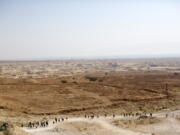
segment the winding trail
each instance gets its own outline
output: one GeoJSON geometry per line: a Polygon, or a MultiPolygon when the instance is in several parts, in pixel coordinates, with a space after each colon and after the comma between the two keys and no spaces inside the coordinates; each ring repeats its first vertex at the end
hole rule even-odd
{"type": "MultiPolygon", "coordinates": [[[[60,122],[56,124],[53,124],[53,120],[51,120],[49,126],[45,128],[40,128],[32,129],[24,128],[22,129],[29,133],[30,133],[33,135],[151,135],[150,131],[149,133],[148,133],[137,131],[133,131],[131,130],[118,127],[115,126],[109,122],[109,120],[118,119],[126,119],[131,117],[126,117],[119,115],[114,118],[112,116],[106,117],[107,118],[100,116],[102,117],[92,119],[81,117],[76,118],[76,117],[69,118],[69,119],[63,122],[60,122]],[[81,126],[87,125],[84,128],[84,129],[89,128],[93,131],[89,132],[86,130],[71,130],[67,128],[63,129],[62,127],[68,127],[68,124],[75,126],[79,124],[79,123],[83,124],[81,126]],[[94,125],[95,125],[92,130],[91,126],[94,125]],[[56,129],[60,129],[58,131],[54,130],[56,129]]],[[[175,110],[177,111],[166,112],[162,112],[153,114],[153,116],[158,117],[164,117],[167,115],[165,114],[171,115],[180,114],[180,110],[175,110]]]]}

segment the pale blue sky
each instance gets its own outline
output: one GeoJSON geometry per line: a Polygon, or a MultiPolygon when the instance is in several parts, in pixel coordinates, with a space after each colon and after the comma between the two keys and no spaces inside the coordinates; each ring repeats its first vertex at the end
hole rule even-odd
{"type": "Polygon", "coordinates": [[[48,59],[58,58],[101,57],[151,56],[153,57],[162,56],[180,56],[180,0],[99,0],[0,0],[0,59],[31,59],[50,58],[48,59]]]}

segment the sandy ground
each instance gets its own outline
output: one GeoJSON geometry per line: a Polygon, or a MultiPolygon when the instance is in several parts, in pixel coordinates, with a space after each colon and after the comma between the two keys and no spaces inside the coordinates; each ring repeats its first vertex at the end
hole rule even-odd
{"type": "Polygon", "coordinates": [[[102,117],[93,119],[89,119],[81,117],[77,118],[69,118],[67,121],[55,124],[52,124],[52,120],[50,124],[51,125],[46,128],[41,128],[33,129],[23,128],[25,131],[33,135],[150,135],[155,132],[155,135],[180,135],[180,122],[178,121],[174,118],[172,116],[180,114],[180,110],[176,111],[174,111],[170,113],[168,118],[165,118],[165,115],[168,113],[158,113],[153,115],[156,117],[164,117],[165,119],[163,122],[149,125],[144,125],[139,127],[136,131],[134,130],[126,129],[119,127],[114,126],[111,122],[112,120],[117,119],[127,119],[121,116],[117,116],[114,118],[111,116],[106,118],[102,117]]]}
{"type": "Polygon", "coordinates": [[[46,129],[37,129],[29,131],[32,135],[118,135],[122,134],[127,135],[149,135],[151,134],[136,132],[125,129],[119,128],[114,126],[107,121],[102,119],[95,119],[91,120],[83,118],[73,118],[63,123],[57,124],[55,128],[53,125],[52,125],[46,129]]]}
{"type": "Polygon", "coordinates": [[[167,118],[166,120],[160,123],[153,124],[139,127],[139,128],[141,131],[145,131],[155,133],[158,135],[180,135],[180,122],[178,121],[174,118],[167,118]]]}

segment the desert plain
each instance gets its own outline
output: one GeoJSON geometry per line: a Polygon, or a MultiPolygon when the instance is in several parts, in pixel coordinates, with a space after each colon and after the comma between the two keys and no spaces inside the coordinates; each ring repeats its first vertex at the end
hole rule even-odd
{"type": "Polygon", "coordinates": [[[28,135],[147,135],[180,135],[180,58],[160,58],[158,59],[92,59],[87,60],[83,59],[79,60],[24,61],[0,61],[0,119],[1,123],[7,122],[10,126],[7,132],[0,132],[0,134],[28,135]],[[29,123],[38,123],[36,122],[48,121],[48,126],[29,126],[29,123]]]}

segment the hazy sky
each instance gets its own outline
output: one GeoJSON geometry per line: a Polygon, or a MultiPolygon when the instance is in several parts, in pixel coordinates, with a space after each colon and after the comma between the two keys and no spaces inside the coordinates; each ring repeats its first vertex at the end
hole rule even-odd
{"type": "Polygon", "coordinates": [[[70,58],[85,57],[100,57],[143,56],[180,56],[180,0],[0,0],[0,59],[36,59],[43,58],[61,58],[66,57],[70,58]]]}

